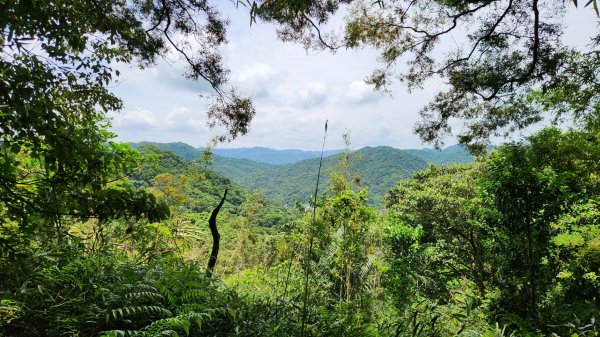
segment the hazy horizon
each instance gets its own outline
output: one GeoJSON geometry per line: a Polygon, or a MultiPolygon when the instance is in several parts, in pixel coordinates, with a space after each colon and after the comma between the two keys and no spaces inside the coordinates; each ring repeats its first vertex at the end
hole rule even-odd
{"type": "MultiPolygon", "coordinates": [[[[225,143],[221,143],[217,146],[213,147],[215,149],[233,150],[240,149],[266,149],[280,151],[287,151],[320,152],[322,149],[317,149],[285,148],[279,148],[267,146],[251,146],[229,147],[225,147],[219,146],[225,143]]],[[[354,151],[370,147],[372,148],[377,147],[389,147],[401,150],[444,150],[461,144],[454,143],[456,144],[445,144],[442,148],[438,149],[431,147],[426,146],[418,148],[401,148],[393,146],[387,145],[368,145],[359,147],[355,147],[351,146],[350,150],[354,151]]],[[[207,146],[196,146],[180,141],[171,141],[173,142],[165,141],[166,142],[154,141],[143,140],[141,141],[124,141],[123,143],[131,143],[135,144],[144,143],[173,144],[181,143],[192,147],[196,149],[203,149],[207,146]]],[[[345,149],[343,147],[339,148],[329,148],[326,146],[323,151],[342,151],[345,149]]]]}

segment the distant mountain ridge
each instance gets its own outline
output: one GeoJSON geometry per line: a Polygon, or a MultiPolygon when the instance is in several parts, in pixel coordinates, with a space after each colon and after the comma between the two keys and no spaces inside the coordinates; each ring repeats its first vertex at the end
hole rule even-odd
{"type": "MultiPolygon", "coordinates": [[[[452,146],[440,151],[431,149],[413,150],[402,150],[386,146],[366,147],[352,152],[352,157],[357,159],[351,161],[349,172],[353,175],[360,177],[361,185],[369,189],[371,204],[381,205],[384,194],[400,180],[410,178],[415,171],[425,169],[428,163],[442,164],[449,163],[462,163],[474,160],[461,146],[452,146]]],[[[214,150],[211,168],[235,182],[246,188],[263,190],[266,196],[272,200],[286,204],[292,204],[298,201],[306,203],[309,197],[314,191],[319,160],[317,156],[295,162],[278,165],[241,158],[227,157],[219,154],[214,150]]],[[[202,150],[183,143],[156,143],[145,142],[131,144],[135,148],[145,145],[153,145],[162,150],[168,150],[189,160],[197,158],[202,155],[202,150]]],[[[324,191],[329,185],[329,172],[336,169],[341,157],[335,153],[324,157],[320,191],[324,191]]],[[[240,155],[255,148],[247,148],[236,153],[240,155]]],[[[312,151],[294,150],[300,152],[311,154],[312,151]]],[[[272,150],[280,154],[287,150],[272,150]]],[[[270,153],[261,148],[260,153],[270,153]]]]}
{"type": "MultiPolygon", "coordinates": [[[[307,159],[319,157],[321,153],[320,151],[309,151],[294,149],[285,149],[281,150],[262,147],[251,147],[249,148],[239,148],[227,149],[213,148],[212,153],[220,156],[241,159],[246,159],[257,162],[275,165],[279,165],[292,163],[307,159]]],[[[165,143],[145,142],[131,143],[134,148],[145,145],[153,145],[163,150],[167,150],[175,153],[189,160],[192,160],[202,155],[203,148],[196,148],[182,142],[165,143]]],[[[344,150],[325,150],[323,154],[325,156],[341,153],[344,150]]]]}
{"type": "MultiPolygon", "coordinates": [[[[225,149],[213,148],[212,153],[219,156],[240,159],[245,159],[260,163],[265,163],[273,165],[279,165],[295,163],[299,161],[320,157],[321,151],[309,151],[294,149],[287,149],[281,150],[262,147],[251,147],[249,148],[241,148],[225,149]]],[[[421,149],[394,149],[405,152],[420,158],[429,163],[439,164],[454,163],[463,163],[473,161],[473,157],[463,146],[457,145],[453,145],[441,150],[425,148],[421,149]]],[[[161,149],[170,151],[190,160],[200,157],[204,148],[197,148],[181,142],[164,143],[150,142],[139,142],[130,144],[135,148],[145,145],[153,145],[161,149]]],[[[322,155],[326,157],[343,152],[343,150],[325,150],[322,155]]],[[[376,147],[365,147],[368,148],[378,148],[376,147]]]]}

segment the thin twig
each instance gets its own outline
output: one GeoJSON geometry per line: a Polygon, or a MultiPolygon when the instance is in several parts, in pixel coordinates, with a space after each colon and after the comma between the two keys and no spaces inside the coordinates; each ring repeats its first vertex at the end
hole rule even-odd
{"type": "Polygon", "coordinates": [[[316,186],[315,190],[313,208],[312,223],[309,232],[309,243],[306,268],[304,288],[304,294],[302,314],[301,337],[304,337],[305,333],[305,329],[307,312],[308,294],[308,290],[310,271],[310,264],[311,260],[312,250],[314,239],[314,226],[316,222],[316,214],[317,200],[318,190],[320,179],[320,174],[322,166],[323,158],[324,146],[327,134],[327,125],[328,121],[326,119],[325,126],[325,130],[323,140],[322,147],[319,164],[316,186]]]}

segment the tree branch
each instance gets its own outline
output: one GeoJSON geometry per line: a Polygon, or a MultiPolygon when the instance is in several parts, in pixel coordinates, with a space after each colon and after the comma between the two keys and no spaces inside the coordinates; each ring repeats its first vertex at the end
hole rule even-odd
{"type": "Polygon", "coordinates": [[[212,276],[217,260],[219,250],[220,240],[220,235],[217,228],[216,221],[217,216],[225,200],[228,190],[226,189],[222,198],[218,205],[213,211],[209,220],[209,226],[213,240],[213,243],[210,257],[208,263],[206,272],[207,276],[212,276]]]}
{"type": "Polygon", "coordinates": [[[336,50],[340,48],[340,46],[333,46],[326,42],[322,37],[319,27],[307,16],[303,12],[303,18],[308,21],[315,30],[316,30],[318,37],[319,40],[323,45],[332,50],[336,50]]]}

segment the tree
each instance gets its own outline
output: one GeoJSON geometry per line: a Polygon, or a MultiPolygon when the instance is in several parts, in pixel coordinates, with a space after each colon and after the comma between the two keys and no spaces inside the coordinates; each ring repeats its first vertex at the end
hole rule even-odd
{"type": "Polygon", "coordinates": [[[413,179],[401,182],[386,195],[386,207],[389,211],[388,216],[389,229],[386,237],[391,250],[392,264],[398,267],[393,273],[399,273],[398,278],[402,279],[408,288],[401,295],[413,292],[415,288],[435,299],[446,301],[453,280],[457,279],[463,275],[471,282],[475,284],[481,297],[485,297],[493,263],[490,244],[494,239],[493,226],[493,210],[487,202],[478,196],[477,181],[481,173],[478,164],[451,166],[432,166],[428,169],[417,173],[413,179]],[[412,284],[405,283],[410,279],[423,281],[412,284]]]}
{"type": "Polygon", "coordinates": [[[371,272],[369,259],[373,253],[371,237],[369,231],[373,229],[376,217],[372,209],[366,206],[367,198],[366,190],[362,189],[356,192],[351,189],[346,189],[326,200],[322,207],[322,220],[329,228],[328,233],[332,233],[333,243],[338,246],[334,248],[335,267],[331,269],[334,277],[333,282],[336,288],[340,301],[349,301],[359,298],[366,283],[367,276],[371,272]]]}
{"type": "Polygon", "coordinates": [[[56,1],[16,1],[0,3],[0,43],[2,50],[0,58],[0,165],[4,168],[0,174],[2,201],[6,214],[73,215],[84,217],[103,217],[102,213],[114,207],[135,212],[133,204],[143,205],[136,213],[151,215],[146,208],[155,202],[150,195],[121,186],[117,190],[130,205],[107,205],[102,203],[116,198],[101,197],[110,182],[131,172],[135,158],[131,149],[108,142],[114,135],[106,131],[106,113],[122,108],[122,102],[110,92],[107,87],[118,72],[111,67],[117,62],[136,63],[141,67],[148,67],[170,50],[174,50],[188,65],[186,75],[189,79],[207,81],[215,90],[214,103],[208,112],[212,125],[223,124],[229,129],[229,138],[245,133],[254,112],[250,99],[239,97],[234,90],[224,91],[228,72],[221,64],[221,58],[215,50],[226,41],[225,35],[227,22],[208,1],[56,1]],[[196,39],[194,44],[187,39],[196,39]]]}
{"type": "MultiPolygon", "coordinates": [[[[599,101],[597,96],[600,68],[597,46],[600,36],[597,32],[589,32],[594,38],[592,52],[583,52],[569,49],[562,44],[562,16],[571,1],[544,2],[537,0],[426,1],[414,0],[367,1],[338,0],[320,1],[306,0],[302,1],[275,0],[271,1],[249,1],[255,18],[280,23],[279,36],[284,40],[303,42],[305,46],[335,50],[343,47],[356,48],[371,46],[381,51],[381,66],[366,80],[378,89],[386,91],[395,76],[411,90],[427,85],[427,80],[447,80],[448,88],[437,94],[433,100],[421,110],[422,119],[414,130],[426,141],[439,146],[446,135],[452,132],[449,120],[456,118],[465,122],[464,128],[458,135],[459,141],[481,150],[491,135],[504,135],[516,129],[521,129],[541,120],[545,111],[552,105],[554,120],[571,117],[587,126],[593,121],[597,125],[599,101]],[[342,4],[349,4],[342,39],[335,39],[333,34],[323,34],[320,29],[342,4]],[[558,94],[567,101],[556,100],[558,94]]],[[[596,0],[585,3],[599,12],[596,0]]]]}
{"type": "MultiPolygon", "coordinates": [[[[67,116],[86,118],[103,117],[103,113],[121,108],[121,101],[107,90],[106,86],[118,73],[110,67],[116,62],[136,63],[143,68],[150,66],[169,51],[174,51],[187,65],[185,76],[191,80],[202,80],[208,82],[215,92],[214,102],[208,113],[212,125],[221,124],[228,128],[230,138],[246,133],[248,125],[255,112],[249,99],[238,96],[233,89],[226,90],[228,70],[221,64],[222,59],[217,48],[226,42],[226,30],[227,22],[208,0],[172,1],[156,1],[144,0],[131,2],[98,0],[90,1],[58,1],[18,1],[4,3],[0,8],[2,33],[0,40],[2,47],[2,105],[6,114],[1,115],[5,132],[25,129],[43,136],[49,129],[42,121],[57,118],[56,123],[66,123],[67,116]],[[23,116],[25,109],[29,112],[26,120],[23,116]]],[[[23,133],[19,138],[32,134],[23,133]]]]}
{"type": "MultiPolygon", "coordinates": [[[[500,307],[507,311],[533,320],[541,318],[540,311],[548,303],[542,303],[550,296],[549,292],[554,286],[558,272],[556,262],[551,263],[553,242],[557,244],[556,236],[577,228],[569,229],[569,214],[579,218],[584,204],[593,210],[594,205],[587,200],[597,198],[600,155],[598,134],[574,131],[562,132],[555,128],[547,128],[522,142],[505,145],[492,154],[484,169],[481,185],[484,193],[498,213],[498,229],[503,232],[504,239],[500,241],[500,250],[507,258],[500,264],[493,282],[502,290],[500,307]]],[[[581,222],[585,224],[585,219],[572,221],[581,222]]],[[[591,225],[586,230],[595,231],[591,225]]]]}
{"type": "Polygon", "coordinates": [[[19,148],[18,152],[5,144],[0,144],[0,151],[2,155],[0,179],[0,232],[7,235],[1,235],[0,242],[9,256],[21,249],[27,249],[60,243],[71,238],[69,228],[76,221],[95,219],[100,228],[112,220],[120,218],[147,219],[152,223],[169,217],[168,205],[158,202],[152,193],[137,189],[127,181],[123,179],[135,166],[137,155],[126,145],[94,143],[96,144],[77,143],[80,139],[74,138],[69,141],[73,147],[66,149],[57,157],[40,157],[30,148],[19,148]],[[73,158],[68,156],[69,151],[74,151],[77,156],[73,158]],[[14,229],[19,236],[9,235],[14,229]],[[32,242],[37,242],[33,247],[28,245],[32,242]]]}
{"type": "Polygon", "coordinates": [[[152,180],[152,186],[151,190],[158,199],[164,201],[166,204],[175,209],[184,205],[188,198],[185,193],[184,188],[187,182],[188,178],[186,175],[182,174],[178,175],[174,175],[170,173],[163,173],[155,176],[152,180]]]}
{"type": "Polygon", "coordinates": [[[111,218],[131,214],[158,220],[166,215],[164,207],[161,212],[152,195],[123,184],[113,183],[131,172],[137,160],[134,152],[125,145],[119,145],[109,142],[115,136],[106,130],[106,112],[120,110],[123,103],[108,90],[108,85],[119,73],[111,67],[117,62],[136,63],[142,68],[150,66],[160,57],[173,50],[188,66],[185,76],[192,80],[206,80],[214,90],[213,103],[208,112],[212,126],[219,124],[227,127],[230,139],[246,132],[254,111],[250,100],[237,95],[233,89],[225,90],[228,71],[222,65],[216,48],[226,42],[226,22],[208,1],[127,1],[85,0],[57,1],[13,1],[0,3],[1,48],[0,65],[0,191],[2,197],[1,214],[26,225],[34,217],[51,218],[58,230],[62,216],[111,218]]]}
{"type": "Polygon", "coordinates": [[[548,260],[552,267],[554,282],[548,293],[553,302],[544,309],[545,317],[552,317],[557,322],[572,320],[573,314],[587,322],[598,310],[598,302],[590,299],[596,298],[600,290],[600,279],[597,274],[600,269],[600,201],[597,196],[586,201],[581,202],[573,206],[570,212],[562,214],[551,226],[555,235],[551,238],[550,252],[548,260]],[[567,314],[560,308],[572,307],[567,314]]]}
{"type": "Polygon", "coordinates": [[[523,334],[528,331],[565,334],[574,326],[581,331],[593,328],[593,323],[572,323],[574,316],[578,322],[590,322],[598,311],[596,270],[598,265],[598,206],[600,149],[597,132],[563,131],[556,128],[546,128],[525,140],[500,146],[479,162],[463,166],[432,167],[415,175],[414,179],[400,182],[386,197],[388,230],[386,237],[390,251],[389,283],[401,307],[420,307],[421,303],[433,303],[433,308],[423,310],[442,316],[449,311],[452,317],[459,320],[456,329],[475,329],[482,322],[475,317],[487,317],[523,334]],[[464,313],[454,316],[459,300],[470,302],[464,313]],[[473,290],[479,293],[473,297],[473,290]]]}

